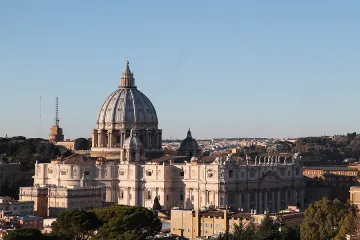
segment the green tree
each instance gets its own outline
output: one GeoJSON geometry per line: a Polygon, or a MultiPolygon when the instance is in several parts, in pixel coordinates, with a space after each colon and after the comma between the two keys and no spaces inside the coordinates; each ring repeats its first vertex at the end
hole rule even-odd
{"type": "Polygon", "coordinates": [[[304,240],[309,240],[316,239],[320,240],[331,239],[345,239],[345,234],[352,234],[356,233],[357,229],[358,215],[357,207],[353,205],[346,203],[345,204],[336,199],[333,202],[324,198],[322,200],[318,201],[313,205],[311,204],[305,212],[304,220],[301,225],[300,229],[301,239],[304,240]]]}
{"type": "Polygon", "coordinates": [[[89,239],[93,236],[93,232],[99,227],[100,223],[95,214],[95,213],[82,210],[75,210],[71,211],[67,211],[63,212],[58,215],[56,221],[52,225],[52,235],[62,239],[75,239],[84,240],[89,239]]]}
{"type": "Polygon", "coordinates": [[[280,226],[281,226],[279,222],[278,221],[271,218],[269,214],[266,214],[259,227],[256,233],[258,239],[265,240],[281,239],[281,233],[279,230],[280,226]]]}
{"type": "Polygon", "coordinates": [[[31,229],[23,228],[21,229],[17,229],[9,231],[7,236],[5,236],[4,240],[30,240],[45,239],[44,235],[42,234],[40,230],[36,229],[31,229]]]}
{"type": "Polygon", "coordinates": [[[256,230],[254,222],[252,220],[247,224],[246,225],[241,222],[240,224],[235,224],[234,227],[233,235],[235,239],[248,240],[256,240],[256,230]]]}
{"type": "Polygon", "coordinates": [[[141,207],[137,207],[121,205],[117,205],[119,206],[114,206],[103,208],[93,210],[97,217],[101,222],[101,226],[97,234],[91,239],[97,240],[120,239],[124,239],[128,240],[135,239],[144,239],[149,236],[153,236],[160,231],[162,225],[160,220],[155,216],[154,212],[145,208],[141,207]]]}
{"type": "Polygon", "coordinates": [[[91,146],[91,141],[89,144],[89,141],[85,138],[77,138],[75,141],[75,150],[89,150],[91,146]]]}
{"type": "Polygon", "coordinates": [[[162,209],[160,208],[162,208],[160,204],[157,195],[154,199],[153,207],[153,211],[157,211],[162,209]]]}

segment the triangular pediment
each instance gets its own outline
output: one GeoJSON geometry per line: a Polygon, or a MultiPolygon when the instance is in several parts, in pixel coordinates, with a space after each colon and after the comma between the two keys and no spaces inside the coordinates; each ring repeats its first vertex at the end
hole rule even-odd
{"type": "Polygon", "coordinates": [[[263,181],[279,181],[283,179],[277,174],[278,173],[272,171],[268,171],[268,172],[264,174],[265,175],[261,177],[260,180],[263,181]]]}

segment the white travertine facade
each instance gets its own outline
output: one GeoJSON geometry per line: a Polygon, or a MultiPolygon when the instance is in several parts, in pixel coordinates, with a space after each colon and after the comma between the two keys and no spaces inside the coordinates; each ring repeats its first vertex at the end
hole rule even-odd
{"type": "Polygon", "coordinates": [[[297,205],[303,209],[304,197],[302,167],[296,155],[293,159],[267,157],[263,158],[257,157],[255,161],[237,162],[229,156],[225,158],[217,158],[212,164],[204,164],[194,157],[190,163],[176,164],[170,160],[160,163],[143,163],[135,161],[121,161],[117,163],[108,161],[102,158],[95,162],[91,160],[70,164],[68,158],[62,161],[54,161],[49,164],[44,163],[36,164],[34,180],[34,185],[45,186],[82,186],[82,176],[86,177],[87,186],[106,186],[106,193],[103,199],[104,201],[137,206],[152,207],[156,195],[164,209],[169,209],[173,207],[198,208],[213,206],[218,207],[232,206],[246,211],[255,210],[260,213],[266,210],[274,212],[284,209],[289,205],[297,205]]]}

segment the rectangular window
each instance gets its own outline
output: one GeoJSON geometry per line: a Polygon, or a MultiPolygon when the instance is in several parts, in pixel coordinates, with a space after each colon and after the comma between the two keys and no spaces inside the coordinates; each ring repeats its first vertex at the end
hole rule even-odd
{"type": "Polygon", "coordinates": [[[229,178],[232,178],[233,176],[233,170],[229,170],[228,175],[229,173],[229,178]]]}
{"type": "Polygon", "coordinates": [[[180,177],[181,175],[183,178],[184,174],[184,171],[181,171],[180,173],[180,177]]]}
{"type": "Polygon", "coordinates": [[[183,201],[184,199],[184,197],[183,193],[180,193],[180,201],[183,201]]]}

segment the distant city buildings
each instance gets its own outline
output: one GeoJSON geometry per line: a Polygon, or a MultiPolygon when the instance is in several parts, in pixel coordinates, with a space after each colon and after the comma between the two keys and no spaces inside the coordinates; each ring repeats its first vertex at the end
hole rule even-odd
{"type": "Polygon", "coordinates": [[[12,184],[16,175],[19,173],[20,173],[20,163],[4,163],[1,159],[0,161],[0,189],[3,185],[7,185],[8,186],[12,184]]]}
{"type": "Polygon", "coordinates": [[[10,197],[0,197],[0,217],[3,218],[6,216],[17,216],[34,215],[34,201],[21,201],[15,200],[10,197]]]}
{"type": "Polygon", "coordinates": [[[324,197],[331,199],[337,198],[340,200],[345,201],[349,199],[349,193],[350,187],[358,185],[358,181],[359,171],[356,167],[356,164],[351,167],[345,166],[305,166],[303,169],[303,174],[306,180],[306,198],[309,203],[313,203],[318,200],[324,197]]]}
{"type": "Polygon", "coordinates": [[[360,210],[360,186],[352,186],[350,189],[349,194],[350,192],[350,202],[353,204],[358,206],[360,210]]]}

